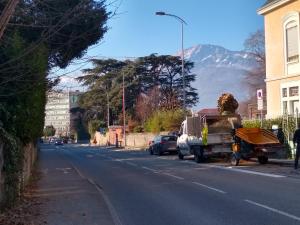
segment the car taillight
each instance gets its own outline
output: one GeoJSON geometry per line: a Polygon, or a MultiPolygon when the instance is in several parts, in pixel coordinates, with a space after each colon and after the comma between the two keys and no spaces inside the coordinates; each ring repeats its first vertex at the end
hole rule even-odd
{"type": "Polygon", "coordinates": [[[166,144],[166,142],[165,141],[161,141],[160,144],[166,144]]]}

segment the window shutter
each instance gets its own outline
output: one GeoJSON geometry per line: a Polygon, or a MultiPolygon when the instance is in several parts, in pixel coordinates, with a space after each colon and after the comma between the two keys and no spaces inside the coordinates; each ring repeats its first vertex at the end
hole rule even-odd
{"type": "Polygon", "coordinates": [[[292,59],[299,54],[298,51],[298,27],[296,26],[293,27],[287,28],[286,32],[288,33],[286,34],[287,40],[287,55],[288,61],[294,60],[292,59]]]}

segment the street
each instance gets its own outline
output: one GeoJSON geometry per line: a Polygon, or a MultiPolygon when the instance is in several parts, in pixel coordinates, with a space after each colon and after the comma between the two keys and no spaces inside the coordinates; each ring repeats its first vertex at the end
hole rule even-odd
{"type": "MultiPolygon", "coordinates": [[[[83,179],[87,181],[94,190],[93,194],[97,193],[105,203],[114,224],[133,225],[156,224],[170,224],[174,225],[193,224],[223,224],[252,224],[270,224],[274,225],[293,224],[300,224],[300,179],[271,173],[253,172],[239,168],[223,167],[208,163],[197,164],[191,159],[179,161],[176,155],[150,156],[146,151],[127,151],[75,145],[56,146],[52,145],[43,145],[40,153],[42,161],[57,157],[64,160],[65,167],[75,171],[83,179]]],[[[95,215],[89,224],[105,224],[97,222],[95,215]]],[[[97,212],[97,203],[93,205],[93,214],[97,212]]],[[[65,176],[69,174],[64,169],[60,169],[65,176]]],[[[85,200],[81,199],[80,204],[88,205],[85,200]]],[[[52,167],[56,160],[52,160],[52,167]]],[[[78,222],[69,224],[82,224],[78,222]]]]}

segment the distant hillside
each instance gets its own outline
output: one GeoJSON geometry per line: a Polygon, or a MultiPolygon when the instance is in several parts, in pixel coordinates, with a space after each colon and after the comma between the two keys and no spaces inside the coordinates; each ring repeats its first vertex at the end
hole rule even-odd
{"type": "Polygon", "coordinates": [[[218,97],[225,92],[229,92],[233,94],[239,102],[247,99],[249,95],[249,91],[243,82],[246,72],[257,67],[256,59],[247,53],[242,51],[231,51],[222,47],[213,45],[198,45],[193,47],[192,47],[185,50],[185,58],[195,63],[193,71],[198,76],[193,86],[198,89],[199,97],[199,102],[195,109],[216,107],[218,97]]]}

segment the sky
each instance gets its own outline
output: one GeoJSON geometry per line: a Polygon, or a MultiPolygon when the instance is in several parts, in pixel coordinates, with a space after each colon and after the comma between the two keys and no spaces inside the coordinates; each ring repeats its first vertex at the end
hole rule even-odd
{"type": "Polygon", "coordinates": [[[71,77],[80,75],[81,69],[92,66],[85,60],[91,58],[110,58],[123,59],[127,57],[138,57],[148,55],[152,53],[165,54],[174,54],[181,50],[181,24],[174,18],[166,16],[156,16],[155,11],[163,11],[167,13],[176,15],[185,20],[187,24],[184,28],[184,47],[187,48],[200,44],[210,44],[222,46],[230,50],[243,50],[243,43],[250,33],[254,32],[259,29],[263,29],[263,17],[257,14],[257,9],[264,4],[266,0],[169,0],[108,0],[114,3],[108,6],[108,10],[112,11],[116,11],[116,15],[109,20],[107,25],[109,29],[102,40],[96,45],[89,48],[85,57],[81,60],[63,70],[54,71],[55,74],[62,74],[69,73],[63,77],[66,81],[71,77]]]}

